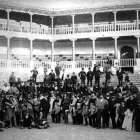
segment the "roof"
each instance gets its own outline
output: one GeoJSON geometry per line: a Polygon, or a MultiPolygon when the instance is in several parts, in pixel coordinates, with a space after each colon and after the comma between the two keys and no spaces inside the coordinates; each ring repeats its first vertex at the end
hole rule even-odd
{"type": "Polygon", "coordinates": [[[15,4],[15,5],[24,6],[32,7],[41,9],[49,9],[47,10],[52,11],[69,10],[88,8],[96,8],[110,6],[123,5],[140,4],[140,0],[115,0],[117,1],[111,0],[0,0],[0,3],[15,4]]]}

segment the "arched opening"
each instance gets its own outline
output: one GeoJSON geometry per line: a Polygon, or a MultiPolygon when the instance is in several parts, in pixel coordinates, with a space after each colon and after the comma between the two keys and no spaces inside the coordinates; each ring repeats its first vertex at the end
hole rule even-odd
{"type": "Polygon", "coordinates": [[[133,48],[128,46],[125,46],[121,48],[120,54],[120,58],[123,59],[133,59],[135,56],[133,48]]]}
{"type": "MultiPolygon", "coordinates": [[[[123,46],[120,51],[120,58],[123,59],[134,59],[135,57],[135,53],[133,48],[129,46],[123,46]]],[[[131,66],[131,68],[128,63],[128,67],[125,63],[125,61],[122,63],[127,66],[122,67],[122,70],[132,72],[130,73],[134,73],[134,67],[131,66]]]]}

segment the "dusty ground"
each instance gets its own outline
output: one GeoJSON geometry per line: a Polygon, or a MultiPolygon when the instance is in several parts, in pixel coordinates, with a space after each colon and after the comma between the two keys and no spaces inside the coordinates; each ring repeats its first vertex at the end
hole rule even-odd
{"type": "Polygon", "coordinates": [[[140,140],[140,133],[138,132],[128,132],[123,130],[113,129],[99,129],[83,126],[70,125],[60,124],[54,124],[50,123],[50,127],[47,129],[34,129],[36,128],[31,129],[23,128],[25,129],[13,128],[7,129],[3,132],[0,132],[0,140],[140,140]]]}

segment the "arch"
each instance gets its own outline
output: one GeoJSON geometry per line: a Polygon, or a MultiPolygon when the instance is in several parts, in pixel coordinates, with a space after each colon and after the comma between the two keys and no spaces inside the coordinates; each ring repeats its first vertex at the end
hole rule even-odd
{"type": "Polygon", "coordinates": [[[135,53],[133,48],[129,46],[123,46],[120,51],[120,58],[123,59],[131,59],[135,57],[135,54],[133,53],[135,53]]]}

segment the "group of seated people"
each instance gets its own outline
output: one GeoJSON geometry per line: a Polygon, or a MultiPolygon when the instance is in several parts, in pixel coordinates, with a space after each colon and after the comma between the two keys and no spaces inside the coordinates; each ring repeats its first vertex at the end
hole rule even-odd
{"type": "MultiPolygon", "coordinates": [[[[3,131],[2,127],[8,128],[13,126],[23,128],[27,126],[30,130],[33,126],[40,129],[49,127],[48,120],[48,115],[50,115],[53,123],[60,123],[62,122],[66,124],[70,123],[76,125],[83,125],[98,128],[98,129],[111,127],[115,129],[115,128],[122,129],[130,131],[134,130],[140,132],[140,96],[138,88],[132,83],[126,81],[116,87],[112,86],[111,81],[107,80],[100,85],[100,80],[99,83],[95,77],[95,84],[90,83],[90,79],[87,83],[81,78],[81,83],[78,83],[77,80],[72,80],[72,77],[70,79],[68,74],[65,79],[59,77],[57,72],[57,77],[55,76],[53,80],[47,81],[40,83],[35,82],[31,80],[24,82],[10,83],[10,87],[6,82],[2,88],[1,86],[0,95],[0,130],[3,131]],[[71,115],[72,123],[70,120],[69,113],[71,115]]],[[[80,78],[83,73],[83,71],[79,73],[80,78]]],[[[71,76],[76,77],[75,73],[71,76]]],[[[93,72],[97,73],[98,69],[93,72]]]]}

